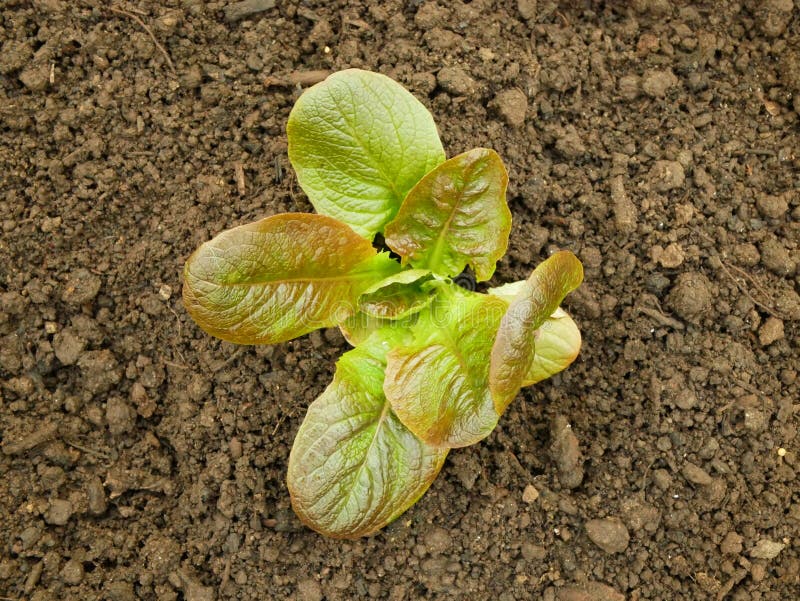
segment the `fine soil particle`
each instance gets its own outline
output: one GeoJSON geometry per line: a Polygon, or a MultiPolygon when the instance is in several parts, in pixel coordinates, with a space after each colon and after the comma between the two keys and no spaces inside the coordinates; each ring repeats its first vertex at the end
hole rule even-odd
{"type": "Polygon", "coordinates": [[[788,601],[800,588],[800,436],[800,268],[800,6],[794,0],[585,2],[514,0],[345,2],[136,0],[125,3],[9,0],[0,3],[0,528],[0,597],[15,599],[84,599],[189,601],[477,599],[569,601],[694,599],[788,601]],[[323,391],[346,344],[335,329],[271,347],[238,347],[210,338],[192,323],[181,304],[181,269],[194,248],[225,228],[286,211],[311,212],[288,162],[284,124],[300,90],[331,72],[350,67],[378,70],[402,82],[432,111],[449,157],[478,146],[496,148],[509,170],[508,198],[514,221],[508,252],[490,285],[521,279],[554,250],[571,249],[585,262],[585,283],[565,303],[584,336],[581,354],[569,370],[520,394],[486,442],[451,452],[439,477],[419,503],[376,536],[355,541],[326,540],[304,527],[292,513],[284,480],[289,449],[309,403],[323,391]]]}

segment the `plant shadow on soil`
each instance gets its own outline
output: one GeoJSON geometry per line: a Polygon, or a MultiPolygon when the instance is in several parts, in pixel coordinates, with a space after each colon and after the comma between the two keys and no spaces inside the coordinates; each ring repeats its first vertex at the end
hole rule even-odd
{"type": "Polygon", "coordinates": [[[320,599],[781,600],[797,598],[800,569],[800,485],[798,478],[800,218],[800,5],[789,0],[727,2],[488,0],[465,2],[288,2],[237,21],[222,9],[228,2],[130,2],[113,11],[100,1],[8,0],[0,7],[0,467],[0,597],[7,599],[213,600],[320,599]],[[213,340],[194,326],[180,304],[181,264],[195,247],[223,229],[278,212],[312,210],[293,178],[286,155],[285,122],[299,89],[291,83],[315,70],[376,69],[401,81],[433,111],[449,156],[479,145],[496,149],[509,167],[513,227],[508,256],[499,264],[494,283],[521,279],[555,249],[571,249],[585,262],[586,282],[566,304],[585,334],[582,354],[566,372],[521,394],[488,441],[452,453],[440,477],[419,503],[377,536],[350,542],[326,540],[301,526],[291,512],[284,478],[290,445],[308,404],[325,388],[346,342],[331,329],[277,347],[239,348],[213,340]]]}

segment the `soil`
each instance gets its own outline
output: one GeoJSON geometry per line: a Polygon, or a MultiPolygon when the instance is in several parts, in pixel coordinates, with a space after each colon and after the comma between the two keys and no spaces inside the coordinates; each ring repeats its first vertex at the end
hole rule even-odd
{"type": "Polygon", "coordinates": [[[536,0],[283,2],[257,13],[219,1],[4,0],[0,12],[0,592],[2,600],[220,600],[459,599],[791,601],[800,597],[800,338],[800,2],[789,0],[599,2],[536,0]],[[236,347],[207,337],[190,321],[180,302],[182,263],[195,247],[223,229],[281,211],[311,211],[288,164],[284,123],[301,86],[345,66],[378,70],[400,80],[432,109],[449,156],[479,145],[497,149],[509,168],[513,228],[508,255],[499,265],[494,283],[521,279],[554,249],[572,249],[585,262],[586,282],[565,304],[584,332],[584,345],[578,361],[560,376],[523,392],[487,441],[452,453],[442,473],[420,502],[377,536],[350,542],[327,540],[301,526],[291,511],[284,479],[289,448],[308,404],[323,390],[346,343],[334,329],[271,348],[236,347]]]}

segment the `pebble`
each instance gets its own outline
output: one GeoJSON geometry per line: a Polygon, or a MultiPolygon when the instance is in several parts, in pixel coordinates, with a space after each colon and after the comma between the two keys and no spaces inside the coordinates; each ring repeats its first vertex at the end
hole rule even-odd
{"type": "Polygon", "coordinates": [[[670,489],[672,485],[672,476],[666,469],[660,468],[655,470],[654,470],[652,476],[654,484],[662,491],[666,491],[670,489]]]}
{"type": "Polygon", "coordinates": [[[623,501],[621,506],[622,516],[629,531],[637,532],[643,530],[652,531],[656,530],[660,521],[660,513],[658,509],[652,505],[634,498],[630,498],[623,501]]]}
{"type": "Polygon", "coordinates": [[[624,523],[619,518],[614,517],[590,520],[585,526],[589,539],[605,552],[610,554],[622,552],[627,549],[630,539],[628,531],[624,523]]]}
{"type": "Polygon", "coordinates": [[[726,555],[738,555],[743,549],[743,537],[733,531],[729,531],[720,543],[720,551],[726,555]]]}
{"type": "Polygon", "coordinates": [[[44,90],[48,87],[50,79],[50,65],[46,63],[35,64],[23,70],[19,75],[19,79],[27,89],[33,92],[40,92],[44,90]]]}
{"type": "Polygon", "coordinates": [[[528,105],[528,99],[524,92],[516,88],[506,90],[502,91],[496,95],[493,104],[498,114],[503,120],[507,124],[512,127],[519,127],[523,125],[525,121],[528,105]]]}
{"type": "Polygon", "coordinates": [[[136,597],[132,583],[119,580],[107,583],[106,588],[106,598],[109,601],[136,601],[136,597]]]}
{"type": "Polygon", "coordinates": [[[213,587],[205,586],[194,580],[188,580],[184,586],[184,593],[185,601],[215,601],[216,597],[213,587]]]}
{"type": "Polygon", "coordinates": [[[137,381],[132,385],[130,395],[132,403],[136,406],[136,410],[139,415],[145,418],[151,417],[155,411],[156,407],[155,401],[149,397],[142,383],[137,381]]]}
{"type": "Polygon", "coordinates": [[[80,584],[84,576],[84,569],[82,563],[75,559],[69,559],[64,565],[60,573],[61,578],[66,584],[74,586],[80,584]]]}
{"type": "Polygon", "coordinates": [[[558,601],[625,601],[625,596],[613,588],[601,582],[588,581],[579,585],[568,585],[558,590],[557,595],[558,601]]]}
{"type": "Polygon", "coordinates": [[[774,273],[780,276],[793,276],[797,266],[795,261],[781,242],[773,238],[769,238],[762,243],[761,248],[761,261],[764,266],[774,273]]]}
{"type": "Polygon", "coordinates": [[[550,449],[551,454],[557,464],[559,481],[563,487],[571,489],[577,488],[583,480],[584,475],[583,460],[579,446],[579,442],[565,416],[558,414],[552,422],[550,431],[552,443],[550,449]]]}
{"type": "Polygon", "coordinates": [[[619,93],[625,100],[635,100],[639,94],[641,86],[641,80],[639,76],[635,75],[627,75],[620,78],[618,84],[619,93]]]}
{"type": "Polygon", "coordinates": [[[702,468],[690,462],[686,462],[681,471],[682,474],[686,480],[693,484],[701,486],[707,486],[711,484],[713,480],[711,476],[702,468]]]}
{"type": "Polygon", "coordinates": [[[763,194],[756,201],[756,206],[760,214],[766,218],[777,219],[783,218],[787,212],[789,207],[787,202],[783,197],[763,194]]]}
{"type": "Polygon", "coordinates": [[[446,551],[451,548],[453,543],[452,538],[448,531],[441,527],[435,527],[424,534],[424,544],[428,552],[433,555],[438,555],[446,551]]]}
{"type": "Polygon", "coordinates": [[[684,262],[685,256],[684,251],[679,243],[672,243],[665,248],[665,249],[657,245],[652,248],[651,253],[652,258],[662,266],[668,269],[678,268],[684,262]]]}
{"type": "Polygon", "coordinates": [[[528,484],[525,488],[523,492],[522,497],[523,502],[529,504],[533,503],[538,499],[539,495],[539,491],[532,485],[528,484]]]}
{"type": "Polygon", "coordinates": [[[758,334],[759,341],[762,346],[767,346],[779,340],[783,339],[785,335],[784,328],[784,324],[782,320],[770,315],[759,329],[758,334]]]}
{"type": "Polygon", "coordinates": [[[793,0],[765,0],[754,5],[759,7],[755,12],[757,22],[762,32],[768,37],[776,37],[781,35],[786,30],[792,17],[792,13],[794,6],[793,0]]]}
{"type": "Polygon", "coordinates": [[[572,126],[568,126],[562,134],[558,138],[555,143],[555,150],[568,160],[575,160],[583,156],[586,152],[586,148],[577,130],[572,126]]]}
{"type": "Polygon", "coordinates": [[[444,67],[439,72],[437,76],[437,81],[440,87],[447,92],[453,95],[460,96],[471,96],[476,90],[476,85],[474,80],[461,67],[444,67]]]}
{"type": "Polygon", "coordinates": [[[537,8],[537,0],[517,0],[517,7],[520,14],[525,20],[530,20],[536,18],[537,8]]]}
{"type": "Polygon", "coordinates": [[[642,79],[642,89],[648,95],[654,98],[664,98],[668,90],[678,84],[679,80],[671,70],[652,70],[645,73],[642,79]]]}
{"type": "Polygon", "coordinates": [[[102,283],[100,278],[85,269],[81,268],[72,272],[68,278],[62,296],[62,300],[67,303],[73,305],[82,305],[92,301],[98,294],[102,283]]]}
{"type": "Polygon", "coordinates": [[[243,0],[243,1],[231,3],[224,8],[225,21],[229,23],[233,23],[250,17],[259,13],[271,9],[276,5],[275,0],[243,0]]]}
{"type": "Polygon", "coordinates": [[[107,503],[105,491],[102,483],[98,477],[92,475],[89,479],[86,485],[86,491],[88,499],[88,508],[90,513],[95,516],[103,515],[107,509],[107,503]]]}
{"type": "Polygon", "coordinates": [[[81,370],[83,378],[83,384],[86,390],[94,394],[106,392],[118,383],[121,379],[122,375],[119,369],[116,359],[111,351],[107,349],[95,351],[87,351],[82,354],[78,360],[77,363],[81,370]]]}
{"type": "Polygon", "coordinates": [[[297,597],[298,601],[322,601],[323,595],[320,584],[317,581],[310,578],[306,578],[298,582],[297,589],[297,597]]]}
{"type": "Polygon", "coordinates": [[[711,286],[707,277],[700,272],[687,272],[679,275],[667,299],[667,305],[680,317],[691,322],[697,321],[702,314],[710,310],[712,302],[711,286]]]}
{"type": "Polygon", "coordinates": [[[625,180],[624,176],[618,175],[611,180],[610,187],[610,194],[613,206],[614,222],[615,229],[621,233],[631,233],[636,231],[637,225],[638,212],[637,208],[628,195],[625,189],[625,180]]]}
{"type": "Polygon", "coordinates": [[[232,459],[237,460],[242,457],[243,451],[243,446],[241,441],[238,438],[234,437],[229,440],[229,449],[232,459]]]}
{"type": "Polygon", "coordinates": [[[2,51],[0,51],[0,74],[8,75],[13,71],[21,69],[28,64],[33,56],[33,49],[28,41],[16,41],[12,39],[5,42],[2,46],[2,51]]]}
{"type": "Polygon", "coordinates": [[[45,522],[51,525],[63,526],[67,524],[73,513],[74,509],[72,504],[70,501],[62,499],[55,499],[50,502],[49,506],[44,515],[45,522]]]}
{"type": "Polygon", "coordinates": [[[120,397],[112,396],[107,400],[106,407],[106,419],[110,433],[114,436],[119,436],[131,431],[135,426],[135,413],[127,402],[120,397]]]}
{"type": "Polygon", "coordinates": [[[4,440],[2,444],[3,453],[7,455],[19,455],[55,438],[58,433],[58,426],[54,423],[45,423],[23,438],[16,440],[4,440]]]}
{"type": "Polygon", "coordinates": [[[760,254],[756,246],[750,243],[741,243],[733,246],[733,255],[739,264],[744,266],[751,267],[757,265],[761,259],[760,254]]]}
{"type": "Polygon", "coordinates": [[[649,179],[653,189],[659,192],[666,192],[683,186],[685,181],[685,173],[683,165],[677,161],[660,160],[655,162],[649,173],[649,179]]]}
{"type": "Polygon", "coordinates": [[[546,558],[547,554],[547,550],[544,546],[536,545],[527,541],[522,543],[520,550],[523,558],[529,561],[540,561],[546,558]]]}
{"type": "Polygon", "coordinates": [[[776,558],[785,547],[786,545],[782,543],[773,541],[769,539],[761,539],[756,544],[749,552],[749,557],[756,559],[766,559],[770,560],[776,558]]]}

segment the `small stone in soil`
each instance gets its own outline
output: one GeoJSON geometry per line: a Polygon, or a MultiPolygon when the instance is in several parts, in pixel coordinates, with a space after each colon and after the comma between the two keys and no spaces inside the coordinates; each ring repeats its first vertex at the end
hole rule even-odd
{"type": "Polygon", "coordinates": [[[132,583],[121,581],[108,582],[106,586],[106,598],[110,601],[137,601],[132,583]]]}
{"type": "Polygon", "coordinates": [[[499,92],[494,100],[493,104],[499,116],[511,127],[518,127],[524,124],[528,105],[528,100],[526,95],[519,89],[513,88],[499,92]]]}
{"type": "Polygon", "coordinates": [[[709,279],[699,272],[687,272],[679,275],[675,284],[669,294],[667,300],[667,304],[680,317],[691,322],[698,320],[700,316],[711,308],[712,298],[709,279]]]}
{"type": "Polygon", "coordinates": [[[427,551],[433,555],[437,555],[443,553],[452,547],[452,538],[447,530],[441,527],[434,527],[424,535],[423,541],[427,551]]]}
{"type": "Polygon", "coordinates": [[[559,414],[553,421],[551,428],[551,454],[557,464],[559,481],[566,488],[573,489],[580,485],[584,476],[583,460],[580,450],[578,440],[565,416],[559,414]]]}
{"type": "Polygon", "coordinates": [[[711,476],[704,470],[700,467],[690,462],[686,462],[681,472],[688,482],[701,486],[706,486],[711,484],[713,480],[711,476]]]}
{"type": "Polygon", "coordinates": [[[84,576],[84,571],[82,563],[75,559],[69,559],[64,565],[60,573],[61,578],[66,584],[74,586],[80,584],[84,576]]]}
{"type": "Polygon", "coordinates": [[[318,582],[310,578],[306,578],[297,583],[297,597],[298,601],[322,601],[323,595],[321,588],[318,582]]]}
{"type": "Polygon", "coordinates": [[[615,517],[591,520],[585,524],[587,534],[590,540],[607,553],[612,554],[624,551],[628,546],[630,540],[628,530],[622,521],[615,517]]]}
{"type": "Polygon", "coordinates": [[[770,560],[776,558],[785,547],[785,544],[766,539],[761,539],[756,544],[749,552],[750,557],[756,559],[766,559],[770,560]]]}
{"type": "Polygon", "coordinates": [[[766,239],[761,246],[761,263],[771,271],[780,276],[792,276],[796,270],[797,265],[792,256],[782,243],[775,239],[766,239]]]}
{"type": "Polygon", "coordinates": [[[662,160],[656,162],[649,172],[649,179],[653,189],[659,192],[666,192],[683,186],[685,181],[685,174],[683,166],[678,161],[670,161],[662,160]]]}
{"type": "Polygon", "coordinates": [[[62,499],[55,499],[50,502],[49,507],[45,513],[44,518],[46,523],[53,525],[62,526],[67,524],[74,511],[72,503],[70,501],[62,499]]]}
{"type": "Polygon", "coordinates": [[[458,67],[444,67],[439,72],[437,76],[437,81],[439,85],[444,91],[457,96],[469,96],[473,94],[476,88],[474,80],[462,69],[458,67]]]}
{"type": "Polygon", "coordinates": [[[743,537],[734,531],[729,531],[720,543],[720,550],[723,554],[730,555],[738,555],[743,549],[743,537]]]}
{"type": "Polygon", "coordinates": [[[764,323],[760,328],[758,333],[759,341],[762,346],[767,346],[775,342],[784,338],[784,324],[782,320],[771,316],[764,323]]]}
{"type": "Polygon", "coordinates": [[[665,70],[654,70],[646,72],[642,80],[642,88],[646,94],[654,98],[661,98],[665,97],[668,90],[678,84],[678,79],[670,69],[665,70]]]}
{"type": "Polygon", "coordinates": [[[109,432],[114,436],[118,436],[126,433],[132,430],[135,425],[135,413],[124,399],[115,396],[108,399],[106,409],[106,419],[109,428],[109,432]]]}
{"type": "Polygon", "coordinates": [[[522,543],[520,550],[523,558],[529,561],[542,561],[547,555],[547,551],[545,547],[531,543],[526,541],[522,543]]]}
{"type": "Polygon", "coordinates": [[[522,495],[522,499],[524,503],[530,504],[536,501],[539,496],[539,492],[533,485],[529,484],[525,488],[522,495]]]}
{"type": "Polygon", "coordinates": [[[85,269],[78,269],[71,273],[66,283],[62,296],[63,301],[73,305],[81,305],[92,301],[98,294],[102,283],[100,278],[85,269]]]}
{"type": "Polygon", "coordinates": [[[535,18],[537,10],[537,0],[517,0],[517,7],[520,14],[524,19],[529,20],[535,18]]]}
{"type": "Polygon", "coordinates": [[[762,194],[756,201],[756,206],[761,215],[767,218],[776,219],[782,218],[788,210],[788,202],[781,196],[777,196],[762,194]]]}
{"type": "Polygon", "coordinates": [[[54,336],[53,344],[54,350],[57,359],[64,365],[71,365],[75,364],[86,346],[86,341],[78,335],[70,328],[66,328],[54,336]]]}
{"type": "Polygon", "coordinates": [[[107,509],[107,503],[105,491],[100,479],[92,475],[86,485],[86,491],[88,499],[88,505],[89,511],[92,515],[99,516],[105,513],[107,509]]]}
{"type": "Polygon", "coordinates": [[[557,597],[558,601],[625,601],[625,596],[606,584],[598,582],[589,581],[578,585],[568,585],[558,590],[557,597]]]}
{"type": "Polygon", "coordinates": [[[229,24],[252,16],[256,14],[270,9],[275,6],[275,0],[243,0],[243,1],[231,3],[224,8],[225,19],[229,24]]]}

